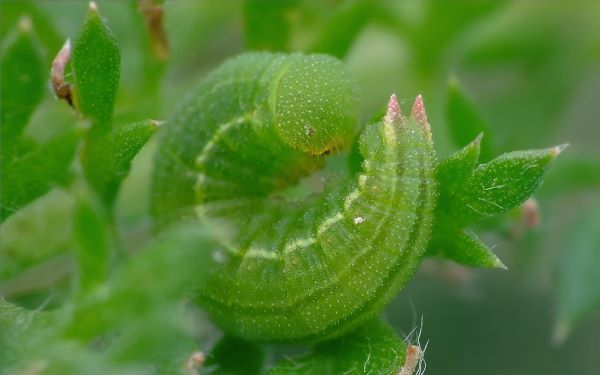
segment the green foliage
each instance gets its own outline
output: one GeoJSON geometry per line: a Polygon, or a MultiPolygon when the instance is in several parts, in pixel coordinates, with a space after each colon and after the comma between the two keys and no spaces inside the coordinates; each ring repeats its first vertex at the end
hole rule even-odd
{"type": "Polygon", "coordinates": [[[287,20],[292,9],[298,4],[298,0],[283,0],[275,2],[271,2],[268,0],[249,0],[244,2],[244,21],[246,44],[249,49],[256,50],[284,51],[288,49],[290,34],[290,26],[287,20]]]}
{"type": "Polygon", "coordinates": [[[432,248],[438,247],[438,255],[441,255],[458,263],[466,266],[492,268],[507,268],[502,262],[492,251],[489,247],[479,240],[474,233],[464,229],[455,227],[445,228],[441,224],[432,243],[432,248]]]}
{"type": "Polygon", "coordinates": [[[459,224],[466,225],[485,217],[504,213],[524,202],[540,184],[549,163],[560,153],[564,146],[541,150],[523,151],[506,153],[487,163],[474,167],[467,167],[462,160],[457,162],[462,165],[457,168],[451,160],[439,166],[440,186],[445,186],[447,179],[454,178],[447,169],[460,168],[460,173],[466,173],[469,178],[461,181],[456,188],[446,190],[442,188],[441,192],[440,207],[457,218],[459,224]],[[463,166],[470,169],[470,171],[464,170],[463,166]]]}
{"type": "MultiPolygon", "coordinates": [[[[86,360],[103,369],[109,368],[120,373],[129,367],[133,368],[149,363],[163,369],[173,367],[179,372],[185,357],[191,353],[195,346],[185,328],[186,315],[181,309],[180,301],[188,293],[191,286],[198,285],[212,268],[212,233],[193,224],[177,226],[166,233],[115,272],[108,280],[80,296],[76,304],[50,313],[27,312],[3,301],[0,306],[1,319],[0,342],[7,344],[2,349],[8,353],[3,365],[18,369],[28,368],[39,361],[49,367],[49,373],[80,373],[86,360]],[[110,353],[99,353],[85,349],[83,344],[94,337],[103,337],[102,341],[110,342],[112,348],[110,353]],[[150,272],[157,277],[151,280],[145,276],[150,272]],[[40,320],[40,324],[30,324],[32,319],[40,320]],[[65,349],[70,351],[71,357],[67,359],[65,349]],[[177,271],[177,277],[170,275],[173,270],[177,271]],[[118,333],[118,337],[111,337],[111,332],[118,333]],[[47,347],[49,342],[53,343],[52,348],[47,347]]],[[[80,216],[87,215],[86,220],[94,220],[88,208],[79,208],[80,216]]],[[[95,251],[102,251],[96,246],[95,251]]]]}
{"type": "Polygon", "coordinates": [[[101,17],[94,3],[90,3],[90,8],[82,30],[73,42],[72,62],[73,78],[75,86],[75,101],[77,109],[84,115],[93,121],[96,126],[107,129],[110,125],[120,77],[120,50],[118,44],[111,31],[101,17]]]}
{"type": "Polygon", "coordinates": [[[506,267],[474,234],[465,231],[466,227],[474,224],[483,219],[505,213],[523,203],[539,186],[550,162],[554,160],[566,146],[559,146],[548,149],[512,152],[504,154],[487,163],[478,165],[482,135],[479,135],[474,141],[439,164],[437,170],[437,178],[440,188],[439,202],[436,211],[436,229],[429,250],[430,255],[443,255],[464,265],[486,267],[506,267]]]}
{"type": "Polygon", "coordinates": [[[1,180],[2,200],[0,218],[3,220],[33,200],[44,194],[57,185],[67,183],[69,176],[69,165],[73,158],[79,137],[78,132],[74,131],[68,131],[63,134],[59,134],[43,145],[39,145],[25,153],[18,155],[13,155],[9,160],[2,158],[2,182],[1,180]]]}
{"type": "Polygon", "coordinates": [[[173,319],[163,312],[151,311],[151,306],[155,305],[160,308],[161,303],[166,303],[168,311],[173,310],[178,304],[179,299],[183,298],[194,287],[201,284],[214,267],[211,251],[212,245],[211,235],[207,229],[192,223],[178,226],[168,231],[145,249],[139,255],[112,276],[105,286],[96,288],[92,293],[87,294],[74,313],[73,321],[69,324],[67,331],[70,336],[84,338],[91,338],[107,330],[130,324],[132,317],[152,319],[173,319]],[[175,278],[169,274],[174,271],[178,274],[175,278]],[[153,279],[146,278],[148,274],[155,275],[153,279]]]}
{"type": "MultiPolygon", "coordinates": [[[[42,45],[48,51],[53,51],[58,49],[64,41],[57,31],[56,26],[45,11],[39,9],[35,1],[23,0],[19,1],[3,1],[0,5],[0,34],[7,36],[17,27],[18,23],[24,19],[28,19],[31,24],[35,26],[36,33],[42,45]]],[[[50,63],[52,58],[51,54],[46,54],[45,59],[45,63],[50,63]]],[[[28,63],[25,59],[23,62],[28,63]]]]}
{"type": "Polygon", "coordinates": [[[294,374],[342,374],[347,373],[368,374],[372,373],[383,374],[398,374],[404,362],[406,353],[406,346],[391,328],[379,320],[376,319],[365,324],[350,334],[338,339],[315,346],[309,354],[300,357],[286,359],[267,372],[268,375],[294,374]]]}
{"type": "Polygon", "coordinates": [[[106,219],[88,202],[82,199],[77,206],[75,214],[76,236],[78,241],[77,256],[80,288],[84,291],[88,291],[93,287],[105,281],[108,275],[109,265],[109,242],[108,235],[105,225],[106,219]]]}
{"type": "MultiPolygon", "coordinates": [[[[18,215],[11,216],[0,228],[0,236],[2,244],[2,250],[0,254],[0,293],[10,300],[19,290],[37,288],[32,285],[38,285],[39,290],[46,290],[49,286],[44,280],[52,279],[56,271],[68,269],[60,260],[65,258],[65,252],[72,249],[72,215],[74,208],[74,199],[68,191],[56,189],[18,211],[18,215]],[[41,270],[52,270],[46,272],[42,272],[42,276],[31,273],[28,277],[25,271],[37,268],[41,270]]],[[[40,303],[46,297],[42,295],[40,303]]],[[[56,302],[61,299],[57,297],[56,302]]]]}
{"type": "Polygon", "coordinates": [[[229,336],[223,336],[217,343],[210,353],[205,364],[207,374],[234,375],[247,375],[260,374],[264,364],[264,353],[261,347],[254,343],[229,336]]]}
{"type": "Polygon", "coordinates": [[[449,83],[447,92],[446,115],[450,135],[456,146],[461,146],[468,143],[481,133],[485,134],[486,138],[480,138],[480,154],[479,156],[482,161],[489,161],[494,155],[491,142],[491,138],[489,128],[475,108],[465,96],[460,87],[456,79],[452,79],[449,83]]]}
{"type": "Polygon", "coordinates": [[[1,66],[2,71],[1,94],[3,98],[0,109],[2,151],[2,158],[7,157],[8,149],[14,146],[29,120],[33,112],[41,101],[45,84],[45,78],[42,53],[36,42],[30,18],[22,18],[14,34],[10,35],[11,40],[3,46],[1,66]]]}
{"type": "Polygon", "coordinates": [[[600,306],[600,279],[598,271],[600,267],[600,220],[599,207],[596,205],[584,212],[576,222],[570,228],[566,246],[558,267],[558,301],[557,322],[554,339],[559,342],[565,340],[574,323],[580,320],[587,314],[600,306]]]}
{"type": "Polygon", "coordinates": [[[128,174],[131,166],[131,162],[157,129],[159,122],[152,120],[145,120],[139,122],[123,125],[115,128],[107,134],[98,135],[88,140],[82,153],[82,163],[87,180],[99,195],[107,206],[112,206],[122,181],[128,174]]]}
{"type": "Polygon", "coordinates": [[[19,353],[18,347],[14,347],[12,343],[18,340],[27,330],[31,326],[34,319],[38,319],[39,315],[35,312],[24,309],[9,303],[2,298],[0,298],[0,349],[0,364],[5,364],[10,363],[11,358],[19,353]]]}
{"type": "MultiPolygon", "coordinates": [[[[544,288],[554,261],[547,255],[558,251],[556,341],[561,343],[574,326],[598,308],[598,217],[595,205],[573,223],[566,223],[599,185],[595,128],[586,125],[597,119],[592,71],[597,72],[597,5],[568,3],[543,6],[515,1],[399,2],[351,0],[330,2],[248,0],[243,3],[136,1],[91,4],[85,17],[85,3],[1,1],[2,49],[0,183],[0,373],[89,374],[282,374],[398,373],[407,356],[398,321],[411,314],[401,299],[386,310],[395,327],[391,329],[376,317],[413,275],[424,255],[435,255],[474,267],[505,267],[486,243],[494,243],[512,268],[494,281],[494,289],[512,279],[510,293],[523,293],[531,303],[516,304],[497,293],[502,309],[467,303],[460,310],[448,303],[447,290],[432,292],[421,281],[437,271],[430,263],[409,290],[417,311],[438,328],[431,333],[433,372],[492,373],[478,362],[481,353],[469,346],[476,330],[478,350],[509,359],[494,370],[517,374],[526,361],[528,375],[541,365],[546,374],[592,372],[594,329],[585,329],[593,341],[578,339],[555,356],[538,356],[545,348],[527,331],[517,353],[493,332],[526,325],[548,327],[536,277],[542,275],[544,288]],[[51,60],[67,36],[74,41],[65,77],[73,93],[75,114],[66,104],[51,100],[47,84],[51,60]],[[428,100],[438,153],[451,155],[440,163],[435,160],[428,123],[420,96],[410,116],[403,116],[394,98],[386,111],[377,111],[394,89],[400,99],[420,93],[428,100]],[[563,147],[497,154],[497,150],[509,150],[555,142],[572,137],[573,150],[554,162],[563,147]],[[241,53],[244,42],[247,49],[292,52],[242,54],[212,71],[187,98],[183,92],[227,57],[241,53]],[[150,153],[143,150],[162,121],[140,119],[169,117],[158,142],[152,176],[150,153]],[[222,329],[251,341],[226,335],[209,349],[217,336],[198,306],[222,329]],[[522,205],[545,179],[538,197],[540,212],[522,205]],[[304,354],[288,347],[261,343],[284,340],[303,346],[304,354]],[[535,324],[522,322],[536,305],[535,324]],[[466,314],[472,327],[454,327],[466,314]],[[452,145],[461,146],[476,138],[463,149],[451,154],[452,145]],[[451,336],[452,345],[440,345],[451,336]]],[[[491,281],[482,275],[483,282],[468,287],[486,296],[491,281]]]]}
{"type": "Polygon", "coordinates": [[[328,53],[341,59],[346,56],[355,40],[367,23],[375,6],[372,2],[364,0],[353,0],[345,2],[326,24],[319,37],[311,49],[314,52],[328,53]]]}
{"type": "Polygon", "coordinates": [[[20,20],[15,31],[9,37],[2,51],[2,70],[0,119],[2,124],[0,138],[0,167],[3,175],[0,184],[2,195],[0,206],[0,221],[4,220],[22,207],[45,193],[57,184],[66,182],[70,162],[73,157],[78,137],[74,131],[66,131],[42,145],[22,135],[34,111],[42,99],[45,85],[44,62],[42,51],[36,40],[29,17],[23,16],[20,20]]]}

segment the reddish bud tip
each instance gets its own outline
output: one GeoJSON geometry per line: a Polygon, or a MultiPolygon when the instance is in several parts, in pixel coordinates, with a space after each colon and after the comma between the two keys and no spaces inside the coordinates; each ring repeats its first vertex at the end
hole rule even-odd
{"type": "Polygon", "coordinates": [[[388,123],[393,123],[398,121],[403,122],[403,118],[400,107],[396,98],[395,94],[392,94],[388,103],[387,111],[385,117],[385,121],[388,123]]]}
{"type": "Polygon", "coordinates": [[[427,123],[427,119],[424,106],[423,100],[421,95],[418,95],[415,100],[412,108],[411,115],[418,122],[422,125],[427,123]]]}
{"type": "Polygon", "coordinates": [[[419,123],[423,129],[428,139],[431,140],[431,132],[426,113],[423,100],[421,95],[418,95],[416,98],[411,111],[411,117],[419,123]]]}

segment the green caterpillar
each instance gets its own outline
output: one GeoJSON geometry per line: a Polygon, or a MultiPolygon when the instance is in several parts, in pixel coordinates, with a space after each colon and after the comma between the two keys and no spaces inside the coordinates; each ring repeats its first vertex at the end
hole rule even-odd
{"type": "Polygon", "coordinates": [[[194,216],[209,219],[230,228],[220,251],[215,253],[222,266],[199,292],[198,301],[220,327],[232,335],[258,341],[317,341],[336,337],[356,327],[375,315],[391,300],[413,274],[422,257],[431,233],[436,191],[434,178],[435,160],[430,131],[420,97],[416,99],[410,119],[402,115],[395,97],[391,98],[386,115],[382,121],[367,126],[360,136],[359,149],[363,159],[361,172],[348,175],[326,186],[323,192],[301,199],[282,198],[278,193],[322,166],[324,155],[350,145],[357,133],[357,89],[339,60],[323,55],[248,53],[228,61],[207,77],[164,129],[155,163],[152,193],[152,210],[159,227],[194,216]]]}

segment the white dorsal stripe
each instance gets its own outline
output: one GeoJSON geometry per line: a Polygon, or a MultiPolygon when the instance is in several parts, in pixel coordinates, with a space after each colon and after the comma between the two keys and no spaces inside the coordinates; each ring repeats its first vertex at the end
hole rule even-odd
{"type": "Polygon", "coordinates": [[[199,166],[205,162],[209,155],[211,151],[215,146],[224,136],[230,129],[236,126],[244,123],[249,120],[249,115],[243,115],[234,118],[227,122],[220,125],[215,131],[212,136],[210,140],[207,141],[202,150],[196,159],[196,165],[199,166]]]}

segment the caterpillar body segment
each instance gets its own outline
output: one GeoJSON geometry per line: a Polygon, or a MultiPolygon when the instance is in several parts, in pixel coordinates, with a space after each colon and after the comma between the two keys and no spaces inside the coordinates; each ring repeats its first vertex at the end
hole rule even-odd
{"type": "Polygon", "coordinates": [[[228,333],[251,340],[268,341],[317,341],[336,337],[352,329],[378,313],[396,294],[415,271],[430,236],[436,192],[433,175],[435,160],[429,129],[419,97],[410,119],[402,116],[395,97],[391,97],[387,114],[381,122],[367,126],[360,137],[360,152],[363,158],[362,170],[328,185],[323,192],[301,199],[285,199],[277,192],[322,166],[323,155],[349,145],[355,134],[357,114],[356,88],[338,60],[322,55],[285,55],[261,53],[244,55],[228,62],[208,77],[165,129],[156,162],[153,183],[153,211],[159,226],[191,216],[217,221],[230,229],[217,255],[222,265],[199,291],[198,301],[215,321],[228,333]]]}

